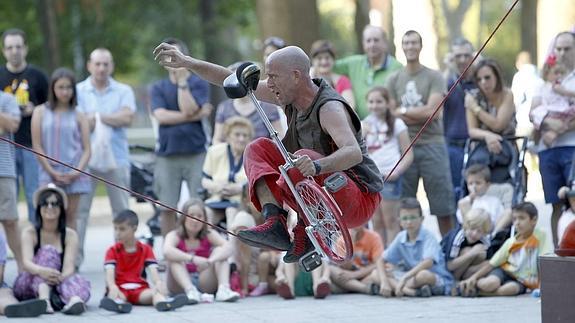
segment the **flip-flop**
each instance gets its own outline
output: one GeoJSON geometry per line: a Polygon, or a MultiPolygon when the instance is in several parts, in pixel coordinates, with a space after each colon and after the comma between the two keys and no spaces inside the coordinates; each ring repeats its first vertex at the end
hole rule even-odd
{"type": "Polygon", "coordinates": [[[86,308],[84,303],[80,301],[77,302],[69,306],[65,306],[62,310],[62,313],[68,315],[79,315],[86,311],[86,308]]]}
{"type": "Polygon", "coordinates": [[[109,311],[118,313],[122,314],[126,313],[130,313],[132,309],[132,304],[125,302],[118,303],[108,297],[103,297],[100,303],[100,308],[102,308],[109,311]]]}
{"type": "Polygon", "coordinates": [[[36,317],[42,314],[46,313],[47,304],[46,300],[38,299],[32,299],[30,300],[26,300],[15,304],[7,305],[4,310],[4,316],[11,318],[17,318],[32,317],[36,317]]]}
{"type": "Polygon", "coordinates": [[[276,289],[277,294],[279,295],[283,298],[287,300],[294,299],[294,296],[291,291],[287,283],[283,282],[281,283],[279,283],[276,289]]]}
{"type": "Polygon", "coordinates": [[[330,286],[327,282],[322,282],[316,287],[316,291],[314,297],[316,299],[323,299],[325,298],[331,293],[330,286]]]}

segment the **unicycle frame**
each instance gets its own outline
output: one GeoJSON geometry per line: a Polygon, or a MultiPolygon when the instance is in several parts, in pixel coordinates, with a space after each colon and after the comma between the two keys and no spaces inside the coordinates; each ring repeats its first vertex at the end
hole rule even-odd
{"type": "MultiPolygon", "coordinates": [[[[290,157],[289,153],[279,138],[277,132],[272,125],[256,97],[252,89],[248,89],[246,94],[250,97],[266,127],[273,141],[284,159],[285,164],[278,166],[281,175],[284,179],[294,197],[294,198],[307,220],[306,233],[316,250],[325,258],[336,261],[330,257],[322,247],[313,233],[315,229],[318,225],[318,221],[309,213],[311,212],[305,204],[301,196],[297,191],[294,184],[288,175],[288,171],[293,168],[295,168],[294,160],[290,157]]],[[[337,203],[333,198],[330,192],[327,191],[324,186],[321,186],[326,193],[326,197],[330,199],[337,208],[337,210],[331,210],[338,213],[333,216],[335,217],[342,217],[342,212],[337,203]]],[[[341,230],[346,230],[345,235],[347,233],[347,228],[342,222],[340,225],[341,230]]],[[[308,178],[313,180],[313,177],[309,176],[308,178]]]]}

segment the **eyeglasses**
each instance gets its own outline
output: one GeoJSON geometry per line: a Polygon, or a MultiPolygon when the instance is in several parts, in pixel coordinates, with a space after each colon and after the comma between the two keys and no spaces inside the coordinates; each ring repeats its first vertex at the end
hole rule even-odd
{"type": "Polygon", "coordinates": [[[41,207],[47,207],[56,208],[61,206],[60,202],[56,201],[46,201],[40,204],[41,207]]]}
{"type": "Polygon", "coordinates": [[[478,82],[478,83],[482,81],[489,81],[491,79],[491,75],[489,75],[482,77],[478,77],[476,78],[476,82],[478,82]]]}
{"type": "Polygon", "coordinates": [[[404,215],[400,217],[400,220],[403,221],[407,222],[408,221],[415,221],[421,218],[421,216],[419,215],[411,214],[409,215],[404,215]]]}

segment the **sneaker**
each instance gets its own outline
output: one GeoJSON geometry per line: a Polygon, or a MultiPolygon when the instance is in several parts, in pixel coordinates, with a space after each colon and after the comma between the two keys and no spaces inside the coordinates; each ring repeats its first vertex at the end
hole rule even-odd
{"type": "Polygon", "coordinates": [[[256,297],[268,294],[269,292],[268,284],[266,283],[260,282],[249,294],[249,296],[256,297]]]}
{"type": "Polygon", "coordinates": [[[132,304],[131,304],[127,302],[119,301],[115,301],[112,299],[108,297],[104,297],[101,301],[99,307],[109,311],[118,313],[122,314],[126,313],[130,313],[132,309],[132,304]]]}
{"type": "Polygon", "coordinates": [[[263,224],[254,227],[249,229],[239,231],[237,237],[243,242],[251,246],[259,248],[271,248],[283,251],[290,249],[290,237],[287,230],[286,219],[287,212],[272,204],[265,204],[262,210],[262,214],[266,220],[263,224]]]}
{"type": "Polygon", "coordinates": [[[301,257],[315,249],[307,234],[305,231],[305,226],[299,222],[294,229],[294,240],[286,254],[283,258],[284,263],[293,263],[298,262],[301,257]]]}
{"type": "Polygon", "coordinates": [[[17,303],[6,306],[4,310],[4,315],[9,318],[15,318],[19,317],[21,318],[28,317],[37,317],[46,312],[47,304],[46,300],[36,299],[30,299],[17,303]]]}
{"type": "Polygon", "coordinates": [[[215,297],[215,301],[222,302],[233,302],[237,301],[240,297],[240,294],[231,290],[229,287],[225,286],[220,286],[217,291],[215,297]]]}
{"type": "Polygon", "coordinates": [[[200,301],[201,295],[197,288],[193,287],[193,288],[189,290],[186,294],[187,300],[188,298],[187,305],[194,305],[199,303],[200,301]]]}
{"type": "Polygon", "coordinates": [[[416,296],[419,297],[428,297],[432,296],[432,293],[431,288],[429,285],[425,285],[418,289],[416,289],[416,296]]]}

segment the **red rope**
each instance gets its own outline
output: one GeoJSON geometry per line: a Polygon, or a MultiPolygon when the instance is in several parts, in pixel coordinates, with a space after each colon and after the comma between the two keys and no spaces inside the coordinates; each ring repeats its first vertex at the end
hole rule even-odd
{"type": "Polygon", "coordinates": [[[387,182],[392,173],[394,172],[406,155],[413,146],[425,129],[431,122],[435,117],[441,107],[442,107],[446,100],[452,93],[463,77],[476,60],[502,24],[507,18],[519,1],[520,0],[515,0],[514,2],[492,32],[491,33],[488,38],[477,52],[471,61],[464,70],[451,87],[448,92],[443,98],[441,102],[437,105],[433,113],[426,121],[422,127],[416,135],[398,161],[394,166],[385,179],[384,182],[387,182]]]}
{"type": "Polygon", "coordinates": [[[144,199],[157,205],[159,205],[169,210],[200,222],[212,227],[222,232],[225,232],[233,236],[238,236],[234,233],[226,230],[199,218],[186,214],[157,200],[151,198],[127,188],[121,186],[114,183],[103,178],[89,173],[73,166],[60,161],[56,159],[34,150],[30,148],[17,143],[4,137],[0,136],[0,140],[4,141],[17,147],[31,152],[37,155],[81,173],[117,188],[127,192],[140,198],[144,199]]]}

